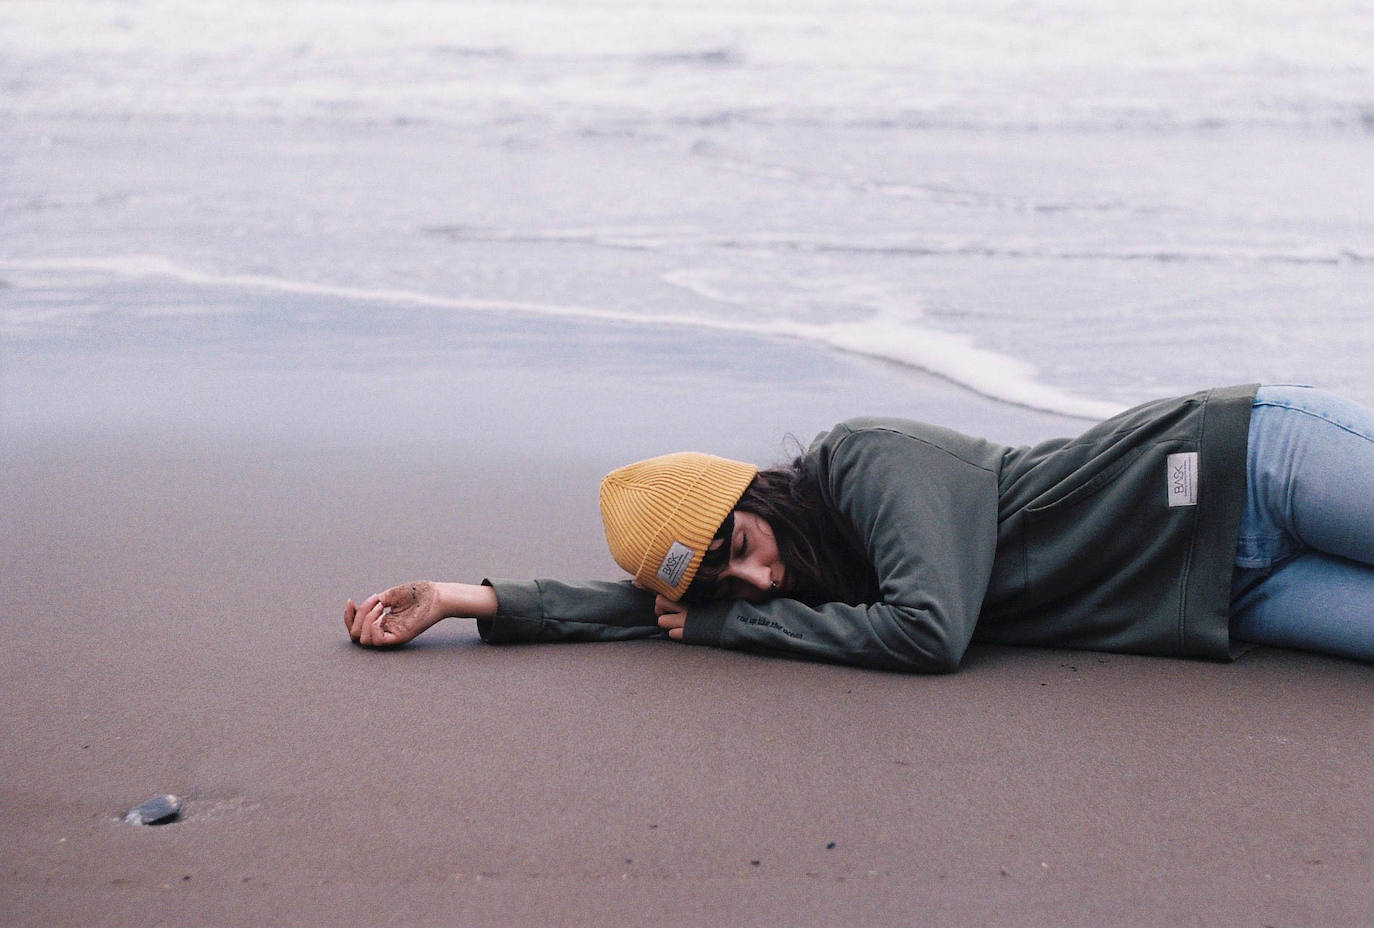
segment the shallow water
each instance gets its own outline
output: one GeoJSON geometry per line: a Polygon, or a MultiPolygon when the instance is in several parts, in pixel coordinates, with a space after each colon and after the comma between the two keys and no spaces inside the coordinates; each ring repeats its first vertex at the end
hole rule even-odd
{"type": "MultiPolygon", "coordinates": [[[[746,355],[779,338],[885,359],[1011,403],[1090,418],[1156,395],[1247,380],[1316,382],[1374,403],[1374,180],[1373,12],[1357,3],[1109,4],[1071,2],[923,4],[599,4],[215,3],[11,4],[0,7],[0,222],[0,337],[10,421],[48,390],[34,359],[78,352],[115,358],[128,351],[229,357],[249,343],[269,356],[301,333],[300,301],[316,316],[320,357],[374,349],[397,335],[366,324],[397,310],[449,314],[452,344],[536,366],[550,347],[535,318],[575,323],[562,337],[603,341],[650,329],[672,343],[728,341],[746,355]]],[[[603,351],[587,363],[624,364],[603,351]]]]}

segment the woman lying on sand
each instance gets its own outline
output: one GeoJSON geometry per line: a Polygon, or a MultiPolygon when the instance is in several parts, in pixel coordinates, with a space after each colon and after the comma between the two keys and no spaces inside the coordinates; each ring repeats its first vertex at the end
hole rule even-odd
{"type": "Polygon", "coordinates": [[[1079,437],[1013,449],[916,421],[857,418],[824,433],[789,467],[760,471],[748,464],[696,453],[666,455],[620,468],[603,479],[599,503],[614,560],[634,577],[632,582],[485,581],[482,585],[420,582],[395,587],[344,610],[349,635],[364,646],[405,643],[444,617],[472,617],[486,642],[626,639],[666,634],[673,640],[916,672],[953,672],[971,640],[1146,654],[1229,658],[1247,641],[1374,661],[1374,412],[1307,387],[1231,387],[1145,404],[1105,421],[1079,437]]]}

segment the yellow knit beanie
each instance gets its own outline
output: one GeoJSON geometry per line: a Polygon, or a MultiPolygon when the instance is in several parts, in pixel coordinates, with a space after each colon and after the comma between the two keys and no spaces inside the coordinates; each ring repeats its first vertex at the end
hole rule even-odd
{"type": "Polygon", "coordinates": [[[759,470],[751,464],[694,452],[683,452],[656,457],[619,468],[601,480],[600,507],[607,542],[614,560],[643,586],[678,601],[692,581],[710,541],[759,470]]]}

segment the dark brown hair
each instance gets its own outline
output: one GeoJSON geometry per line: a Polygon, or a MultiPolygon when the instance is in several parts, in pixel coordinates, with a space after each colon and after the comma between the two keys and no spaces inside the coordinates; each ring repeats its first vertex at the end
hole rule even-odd
{"type": "Polygon", "coordinates": [[[729,564],[735,511],[747,512],[764,519],[772,530],[780,558],[790,579],[789,597],[815,605],[830,602],[858,603],[872,601],[877,592],[876,576],[866,557],[850,541],[837,518],[823,500],[816,479],[808,474],[801,456],[789,465],[760,470],[715,534],[723,543],[706,552],[696,574],[682,598],[687,603],[701,603],[720,597],[720,576],[729,564]]]}

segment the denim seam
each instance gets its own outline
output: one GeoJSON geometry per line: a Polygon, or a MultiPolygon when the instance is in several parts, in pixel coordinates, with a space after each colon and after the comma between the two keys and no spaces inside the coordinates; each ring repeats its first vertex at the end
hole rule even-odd
{"type": "Polygon", "coordinates": [[[1374,435],[1369,435],[1354,427],[1327,415],[1317,413],[1303,407],[1273,400],[1255,401],[1255,408],[1265,406],[1284,409],[1323,421],[1349,434],[1367,441],[1374,441],[1374,435]]]}
{"type": "Polygon", "coordinates": [[[1236,565],[1251,568],[1265,568],[1304,549],[1300,542],[1293,545],[1283,543],[1287,541],[1297,541],[1286,533],[1281,531],[1272,533],[1266,532],[1251,533],[1240,536],[1237,541],[1235,560],[1236,565]],[[1262,554],[1249,554],[1256,548],[1276,550],[1282,552],[1273,557],[1262,554]]]}

